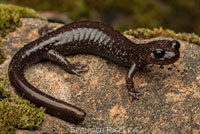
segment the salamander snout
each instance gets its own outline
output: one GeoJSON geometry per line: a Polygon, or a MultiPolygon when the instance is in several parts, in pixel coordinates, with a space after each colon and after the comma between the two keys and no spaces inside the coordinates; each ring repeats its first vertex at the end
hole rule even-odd
{"type": "Polygon", "coordinates": [[[178,41],[174,40],[172,42],[172,48],[177,49],[181,48],[180,47],[180,43],[178,41]]]}
{"type": "Polygon", "coordinates": [[[153,64],[164,65],[173,63],[178,60],[178,59],[180,56],[179,47],[180,49],[180,43],[176,40],[157,40],[159,41],[155,41],[148,43],[147,47],[145,48],[148,54],[147,54],[148,56],[146,58],[148,63],[153,64]]]}

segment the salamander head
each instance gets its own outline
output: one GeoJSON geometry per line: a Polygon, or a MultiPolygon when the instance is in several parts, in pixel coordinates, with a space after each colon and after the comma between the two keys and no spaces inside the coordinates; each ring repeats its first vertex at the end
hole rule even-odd
{"type": "Polygon", "coordinates": [[[156,41],[153,41],[147,44],[147,46],[145,48],[145,54],[146,52],[145,60],[148,64],[152,64],[165,65],[170,64],[175,62],[179,59],[180,55],[179,49],[180,47],[180,43],[178,41],[174,40],[160,40],[156,41]]]}

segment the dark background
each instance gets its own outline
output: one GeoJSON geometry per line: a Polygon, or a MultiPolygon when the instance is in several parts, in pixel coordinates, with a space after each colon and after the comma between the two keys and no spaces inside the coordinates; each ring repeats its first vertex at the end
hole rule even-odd
{"type": "Polygon", "coordinates": [[[65,14],[70,19],[73,21],[78,20],[94,20],[103,21],[103,22],[113,26],[119,30],[123,30],[131,28],[137,28],[141,27],[150,28],[160,27],[172,29],[178,32],[192,32],[200,34],[200,0],[0,0],[0,3],[9,3],[33,8],[38,12],[53,12],[65,14]]]}

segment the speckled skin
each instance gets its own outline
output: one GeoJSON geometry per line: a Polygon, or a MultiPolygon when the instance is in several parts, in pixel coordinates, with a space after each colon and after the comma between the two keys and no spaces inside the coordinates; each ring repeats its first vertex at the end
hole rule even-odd
{"type": "Polygon", "coordinates": [[[73,64],[66,60],[64,56],[69,55],[80,54],[92,54],[100,56],[113,61],[124,66],[130,67],[129,71],[126,78],[126,83],[129,94],[131,100],[136,99],[141,95],[134,89],[133,76],[137,71],[142,69],[145,65],[150,64],[158,64],[162,65],[169,64],[173,63],[178,60],[180,54],[179,49],[180,45],[178,41],[161,40],[155,41],[145,44],[136,44],[132,42],[120,33],[112,28],[104,24],[97,22],[92,22],[84,21],[82,22],[77,22],[66,25],[54,31],[49,33],[38,39],[26,45],[16,53],[11,62],[9,68],[9,76],[11,83],[18,92],[24,97],[28,99],[32,102],[36,104],[41,106],[46,107],[46,112],[57,117],[70,122],[76,123],[80,123],[85,119],[86,114],[83,110],[63,101],[59,100],[48,95],[42,92],[34,87],[25,79],[24,74],[24,70],[26,66],[44,60],[50,60],[61,65],[67,72],[74,74],[79,75],[79,73],[87,71],[86,65],[82,65],[78,63],[73,64]]]}

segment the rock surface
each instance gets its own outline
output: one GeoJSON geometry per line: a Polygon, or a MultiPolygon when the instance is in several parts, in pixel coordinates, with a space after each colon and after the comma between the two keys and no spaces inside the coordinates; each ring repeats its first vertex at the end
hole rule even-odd
{"type": "MultiPolygon", "coordinates": [[[[112,62],[96,56],[90,55],[79,55],[67,57],[72,63],[80,61],[82,63],[87,63],[89,67],[89,71],[80,75],[80,77],[66,73],[60,66],[48,61],[35,64],[26,70],[25,75],[30,83],[44,92],[58,98],[71,103],[83,109],[87,112],[87,115],[84,122],[79,125],[75,125],[46,114],[46,118],[42,125],[36,130],[32,131],[24,130],[18,130],[16,134],[60,134],[70,132],[78,133],[82,132],[89,133],[95,133],[99,132],[106,133],[133,133],[144,134],[148,133],[161,134],[168,133],[172,134],[183,133],[191,133],[196,134],[200,133],[200,61],[200,47],[194,44],[190,44],[186,42],[181,42],[181,57],[176,63],[162,67],[155,65],[147,65],[142,71],[137,73],[134,79],[136,89],[144,94],[139,99],[132,102],[129,99],[125,84],[125,78],[128,68],[123,67],[112,62]]],[[[36,19],[23,19],[23,23],[22,27],[17,28],[15,32],[10,33],[5,37],[3,47],[6,51],[8,55],[7,61],[0,65],[0,77],[8,77],[7,70],[12,56],[24,45],[38,38],[39,37],[38,30],[46,25],[57,27],[62,26],[58,24],[52,24],[36,19]]],[[[10,86],[14,90],[14,88],[10,86]]]]}

